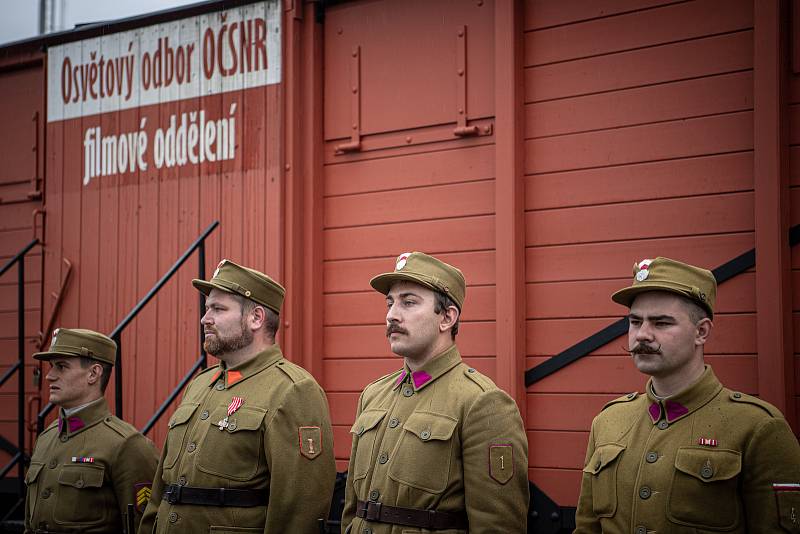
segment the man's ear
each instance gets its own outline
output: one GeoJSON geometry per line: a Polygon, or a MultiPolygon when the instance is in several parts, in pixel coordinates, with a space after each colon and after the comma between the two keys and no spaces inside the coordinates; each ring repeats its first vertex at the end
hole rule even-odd
{"type": "Polygon", "coordinates": [[[89,367],[89,373],[87,379],[88,384],[93,385],[99,382],[102,376],[103,369],[101,365],[93,362],[89,367]]]}
{"type": "Polygon", "coordinates": [[[703,345],[707,342],[714,327],[713,322],[707,317],[700,320],[696,325],[695,345],[703,345]]]}
{"type": "Polygon", "coordinates": [[[251,329],[255,331],[260,329],[265,324],[266,320],[266,312],[264,308],[259,305],[255,305],[249,315],[248,319],[248,323],[251,329]]]}
{"type": "Polygon", "coordinates": [[[450,329],[455,325],[458,320],[460,313],[457,307],[453,306],[450,306],[441,313],[441,318],[439,326],[440,332],[444,332],[450,329]]]}

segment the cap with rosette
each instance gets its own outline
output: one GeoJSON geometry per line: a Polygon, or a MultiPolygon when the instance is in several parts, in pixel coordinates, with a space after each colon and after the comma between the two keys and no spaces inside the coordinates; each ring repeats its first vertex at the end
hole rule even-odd
{"type": "Polygon", "coordinates": [[[392,284],[398,281],[410,281],[449,296],[461,311],[465,297],[465,278],[459,269],[436,258],[420,252],[408,252],[400,255],[396,258],[394,271],[380,274],[370,279],[370,285],[376,290],[384,294],[388,294],[392,284]]]}
{"type": "Polygon", "coordinates": [[[85,357],[109,364],[114,365],[116,360],[117,344],[109,337],[95,331],[84,329],[57,328],[53,333],[49,350],[33,354],[34,359],[45,361],[61,357],[85,357]]]}
{"type": "Polygon", "coordinates": [[[664,257],[658,257],[654,259],[646,259],[634,264],[633,269],[633,284],[616,292],[611,297],[614,302],[630,307],[636,296],[644,292],[657,290],[675,293],[690,299],[708,312],[710,317],[713,318],[717,284],[712,272],[708,270],[664,257]]]}
{"type": "Polygon", "coordinates": [[[212,289],[217,289],[229,293],[240,295],[268,308],[279,315],[285,295],[285,288],[268,276],[256,270],[239,265],[227,259],[222,259],[214,272],[212,278],[208,281],[197,279],[192,280],[193,286],[203,293],[208,296],[212,289]]]}

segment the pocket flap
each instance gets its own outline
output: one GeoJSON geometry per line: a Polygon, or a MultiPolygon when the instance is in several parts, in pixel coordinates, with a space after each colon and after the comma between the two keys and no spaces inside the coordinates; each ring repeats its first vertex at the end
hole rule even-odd
{"type": "MultiPolygon", "coordinates": [[[[250,406],[252,407],[242,407],[229,417],[227,431],[232,433],[242,430],[258,430],[261,426],[263,420],[267,412],[266,409],[250,406]]],[[[227,413],[227,406],[221,414],[223,418],[227,413]]],[[[218,425],[218,419],[216,422],[212,420],[212,425],[218,425]]]]}
{"type": "Polygon", "coordinates": [[[67,464],[62,467],[59,473],[58,482],[63,485],[71,486],[80,489],[102,487],[104,478],[104,466],[93,464],[67,464]]]}
{"type": "Polygon", "coordinates": [[[683,447],[676,452],[675,468],[704,482],[711,482],[732,479],[741,472],[741,452],[724,449],[710,449],[702,447],[683,447]]]}
{"type": "Polygon", "coordinates": [[[370,430],[376,426],[383,419],[387,412],[387,409],[368,409],[361,413],[351,428],[350,432],[359,436],[365,432],[370,430]]]}
{"type": "Polygon", "coordinates": [[[613,443],[608,443],[595,448],[594,452],[582,471],[588,473],[595,475],[597,474],[614,461],[625,449],[624,445],[613,443]]]}
{"type": "Polygon", "coordinates": [[[44,465],[44,463],[40,462],[34,462],[32,461],[26,474],[25,479],[25,483],[28,485],[32,484],[35,481],[44,465]]]}
{"type": "Polygon", "coordinates": [[[412,433],[424,441],[433,440],[450,440],[459,420],[447,415],[433,412],[422,411],[418,411],[411,414],[405,424],[404,429],[412,433]]]}
{"type": "Polygon", "coordinates": [[[178,407],[168,423],[168,427],[171,428],[177,425],[185,424],[192,416],[199,404],[197,403],[187,403],[178,407]]]}

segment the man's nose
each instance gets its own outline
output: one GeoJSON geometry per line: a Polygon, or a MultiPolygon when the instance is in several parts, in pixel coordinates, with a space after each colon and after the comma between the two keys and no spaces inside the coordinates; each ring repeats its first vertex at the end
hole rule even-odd
{"type": "Polygon", "coordinates": [[[211,324],[212,320],[211,322],[210,310],[207,310],[201,318],[201,325],[205,326],[206,325],[211,324]]]}
{"type": "Polygon", "coordinates": [[[397,305],[394,303],[389,305],[387,310],[386,319],[387,324],[399,322],[400,316],[397,309],[397,305]]]}
{"type": "Polygon", "coordinates": [[[55,381],[57,378],[58,377],[54,375],[54,368],[51,368],[47,373],[45,378],[49,381],[55,381]]]}

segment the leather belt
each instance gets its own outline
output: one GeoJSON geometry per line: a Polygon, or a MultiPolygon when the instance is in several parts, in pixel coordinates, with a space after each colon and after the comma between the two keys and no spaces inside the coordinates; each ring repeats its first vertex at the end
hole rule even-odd
{"type": "Polygon", "coordinates": [[[373,501],[357,501],[356,515],[370,521],[435,530],[452,529],[468,529],[468,517],[465,511],[457,512],[450,512],[389,506],[373,501]]]}
{"type": "Polygon", "coordinates": [[[185,504],[211,506],[253,507],[266,505],[268,500],[268,490],[229,489],[223,488],[205,488],[193,487],[170,484],[165,489],[161,498],[171,504],[185,504]]]}

